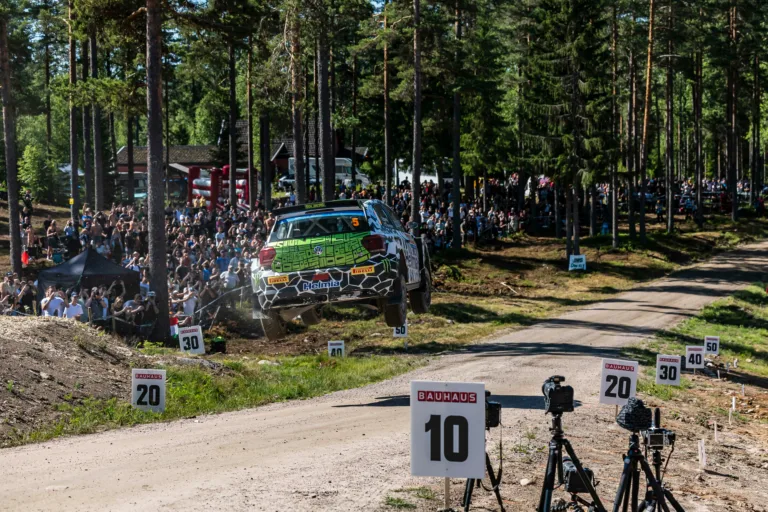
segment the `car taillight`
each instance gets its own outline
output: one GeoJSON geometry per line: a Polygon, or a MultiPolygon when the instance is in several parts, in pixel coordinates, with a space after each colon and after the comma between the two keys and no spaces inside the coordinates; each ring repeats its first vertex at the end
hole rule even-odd
{"type": "Polygon", "coordinates": [[[259,261],[262,267],[266,269],[271,269],[272,263],[276,256],[276,250],[271,247],[266,247],[261,249],[259,253],[259,261]]]}
{"type": "Polygon", "coordinates": [[[361,242],[363,247],[371,254],[384,253],[386,250],[386,242],[384,237],[380,235],[368,235],[363,238],[361,242]]]}

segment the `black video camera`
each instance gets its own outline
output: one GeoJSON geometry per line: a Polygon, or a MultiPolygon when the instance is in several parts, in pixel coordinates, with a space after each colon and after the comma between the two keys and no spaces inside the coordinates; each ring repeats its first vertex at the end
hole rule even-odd
{"type": "Polygon", "coordinates": [[[542,387],[542,392],[545,399],[545,414],[549,413],[556,415],[566,412],[574,412],[574,392],[572,386],[562,386],[561,383],[565,381],[565,377],[561,376],[552,376],[545,381],[542,387]]]}
{"type": "Polygon", "coordinates": [[[650,429],[644,430],[642,433],[643,441],[646,446],[651,449],[659,450],[667,447],[674,446],[676,438],[675,432],[665,429],[660,426],[660,408],[655,409],[654,419],[650,429]]]}
{"type": "Polygon", "coordinates": [[[616,419],[618,425],[627,430],[634,432],[645,431],[653,428],[652,415],[652,411],[644,405],[643,401],[634,397],[628,399],[627,404],[622,407],[616,419]]]}
{"type": "MultiPolygon", "coordinates": [[[[583,493],[588,493],[589,489],[587,483],[583,482],[575,465],[568,456],[563,457],[563,477],[565,484],[565,491],[572,494],[583,493]]],[[[584,472],[588,479],[591,486],[594,487],[595,483],[593,471],[588,468],[584,467],[584,472]]]]}
{"type": "Polygon", "coordinates": [[[485,394],[486,416],[486,429],[494,428],[500,426],[501,414],[501,406],[500,402],[492,401],[488,400],[492,393],[490,391],[486,391],[485,394]]]}

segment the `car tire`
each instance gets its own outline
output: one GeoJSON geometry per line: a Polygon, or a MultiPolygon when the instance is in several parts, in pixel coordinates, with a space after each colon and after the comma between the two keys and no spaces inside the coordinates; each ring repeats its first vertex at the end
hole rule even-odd
{"type": "Polygon", "coordinates": [[[384,309],[384,315],[386,324],[390,327],[401,327],[406,323],[407,309],[406,279],[401,273],[395,281],[394,292],[394,296],[399,296],[400,300],[394,304],[387,303],[384,309]]]}
{"type": "Polygon", "coordinates": [[[319,324],[322,320],[322,314],[319,308],[315,307],[308,310],[304,312],[300,315],[302,321],[304,325],[309,326],[319,324]]]}
{"type": "Polygon", "coordinates": [[[282,338],[286,332],[286,323],[277,311],[264,311],[261,321],[262,328],[265,336],[269,341],[276,341],[282,338]]]}
{"type": "Polygon", "coordinates": [[[417,289],[409,292],[409,300],[412,311],[417,314],[428,314],[431,303],[431,276],[429,272],[425,270],[424,273],[422,285],[417,289]]]}

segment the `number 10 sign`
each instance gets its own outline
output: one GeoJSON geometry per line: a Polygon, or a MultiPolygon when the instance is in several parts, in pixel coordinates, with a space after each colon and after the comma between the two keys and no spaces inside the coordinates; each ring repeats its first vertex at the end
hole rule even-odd
{"type": "Polygon", "coordinates": [[[638,363],[634,361],[607,359],[603,359],[602,364],[601,381],[599,402],[603,404],[616,405],[622,406],[626,404],[629,398],[635,396],[637,383],[638,363]]]}
{"type": "Polygon", "coordinates": [[[466,383],[419,381],[412,381],[410,401],[411,415],[411,475],[416,476],[426,476],[482,479],[485,473],[485,396],[483,383],[466,383]]]}

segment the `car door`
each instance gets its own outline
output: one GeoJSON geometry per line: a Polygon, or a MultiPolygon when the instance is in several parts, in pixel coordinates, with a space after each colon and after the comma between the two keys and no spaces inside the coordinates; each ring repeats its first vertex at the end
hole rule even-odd
{"type": "Polygon", "coordinates": [[[392,226],[394,235],[399,247],[406,256],[406,264],[408,272],[407,281],[410,284],[420,282],[419,262],[418,247],[413,236],[404,229],[392,210],[382,203],[376,203],[374,207],[378,215],[388,219],[388,224],[392,226]]]}

